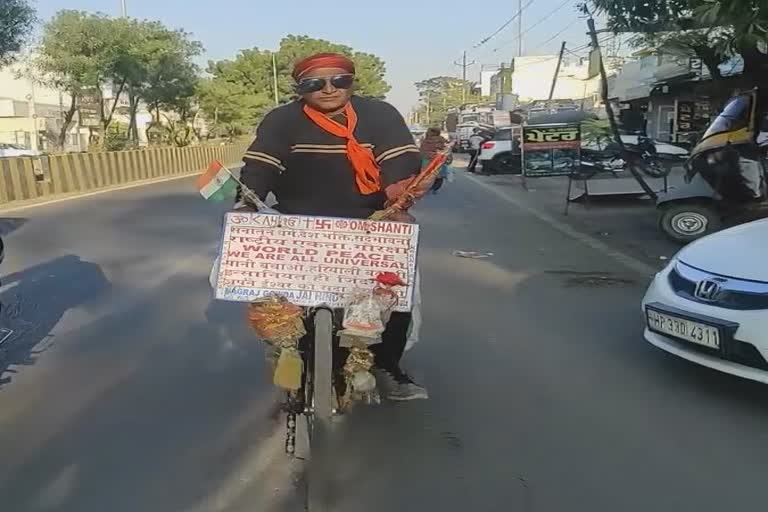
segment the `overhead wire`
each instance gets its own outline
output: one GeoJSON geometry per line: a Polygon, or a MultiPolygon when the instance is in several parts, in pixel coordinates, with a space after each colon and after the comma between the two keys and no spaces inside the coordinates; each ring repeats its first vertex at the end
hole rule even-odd
{"type": "Polygon", "coordinates": [[[563,33],[573,26],[577,22],[581,20],[578,17],[574,19],[559,31],[545,41],[535,46],[531,51],[534,52],[543,47],[554,40],[563,33]]]}
{"type": "MultiPolygon", "coordinates": [[[[565,0],[545,16],[529,27],[519,35],[518,34],[518,39],[522,37],[528,33],[533,29],[546,21],[557,13],[561,9],[571,2],[573,0],[565,0]]],[[[484,57],[496,52],[501,49],[517,42],[517,39],[511,40],[496,47],[492,51],[482,55],[480,58],[484,57]]]]}
{"type": "MultiPolygon", "coordinates": [[[[536,65],[558,59],[560,55],[554,55],[541,60],[536,61],[517,65],[514,69],[519,69],[528,66],[536,65]]],[[[591,42],[581,46],[574,49],[575,50],[570,50],[566,47],[565,51],[570,54],[581,59],[583,56],[578,54],[578,52],[583,51],[591,47],[591,42]]],[[[601,45],[610,40],[616,36],[609,36],[597,42],[601,45]]]]}
{"type": "MultiPolygon", "coordinates": [[[[566,47],[566,52],[576,57],[583,57],[577,53],[590,49],[591,43],[586,44],[572,50],[566,47]]],[[[602,45],[609,41],[610,41],[617,36],[613,35],[612,36],[608,36],[598,41],[599,44],[602,45]]]]}
{"type": "Polygon", "coordinates": [[[526,29],[520,36],[521,37],[528,33],[534,28],[546,21],[553,16],[564,7],[568,4],[572,2],[572,0],[565,0],[552,11],[543,18],[526,29]]]}
{"type": "Polygon", "coordinates": [[[473,49],[479,48],[481,46],[485,44],[497,35],[514,21],[522,15],[523,11],[524,11],[536,0],[529,0],[517,13],[510,18],[495,31],[491,34],[480,41],[474,45],[473,44],[473,49]]]}

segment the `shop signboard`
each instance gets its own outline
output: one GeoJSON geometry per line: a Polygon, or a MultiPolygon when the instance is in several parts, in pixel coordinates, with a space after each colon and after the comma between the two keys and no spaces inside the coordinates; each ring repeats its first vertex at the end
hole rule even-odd
{"type": "Polygon", "coordinates": [[[539,177],[569,175],[580,166],[581,131],[579,124],[551,124],[547,125],[523,126],[523,143],[522,147],[523,167],[523,173],[525,177],[539,177]]]}

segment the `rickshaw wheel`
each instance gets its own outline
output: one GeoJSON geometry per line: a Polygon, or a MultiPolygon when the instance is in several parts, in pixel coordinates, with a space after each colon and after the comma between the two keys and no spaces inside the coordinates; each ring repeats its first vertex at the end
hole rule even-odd
{"type": "Polygon", "coordinates": [[[688,243],[717,231],[722,227],[722,220],[717,210],[710,204],[695,202],[681,202],[671,204],[662,208],[659,219],[659,225],[664,234],[672,240],[681,243],[688,243]]]}

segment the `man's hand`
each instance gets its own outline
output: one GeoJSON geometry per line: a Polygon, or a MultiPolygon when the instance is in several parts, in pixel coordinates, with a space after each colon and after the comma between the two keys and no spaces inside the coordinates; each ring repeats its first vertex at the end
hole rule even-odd
{"type": "MultiPolygon", "coordinates": [[[[403,196],[410,185],[417,178],[413,177],[395,183],[386,188],[385,192],[390,204],[403,196]]],[[[436,175],[435,175],[430,178],[422,180],[417,187],[409,191],[412,200],[403,208],[407,209],[412,205],[412,201],[420,198],[427,194],[434,182],[436,175]]]]}

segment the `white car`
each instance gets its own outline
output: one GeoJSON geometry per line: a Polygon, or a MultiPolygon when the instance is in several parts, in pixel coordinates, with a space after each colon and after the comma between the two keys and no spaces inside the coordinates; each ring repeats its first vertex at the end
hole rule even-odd
{"type": "Polygon", "coordinates": [[[30,150],[16,144],[4,143],[0,143],[0,158],[7,157],[35,156],[39,156],[40,154],[38,151],[30,150]]]}
{"type": "Polygon", "coordinates": [[[483,143],[478,159],[478,163],[483,172],[492,174],[503,173],[519,173],[521,168],[520,158],[521,158],[519,147],[520,131],[520,127],[505,127],[498,129],[492,139],[483,143]]]}
{"type": "Polygon", "coordinates": [[[656,347],[700,365],[751,380],[768,383],[768,219],[746,224],[710,235],[695,242],[680,251],[665,269],[656,275],[643,300],[643,308],[646,322],[645,339],[656,347]]]}

